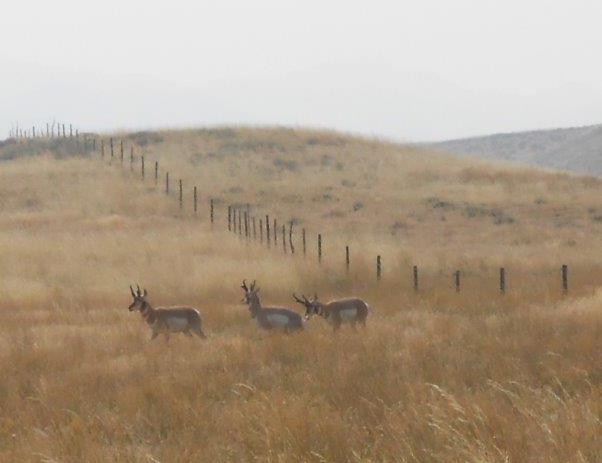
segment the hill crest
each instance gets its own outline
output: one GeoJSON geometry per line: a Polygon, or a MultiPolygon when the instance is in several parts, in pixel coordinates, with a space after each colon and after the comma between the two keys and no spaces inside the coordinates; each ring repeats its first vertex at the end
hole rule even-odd
{"type": "Polygon", "coordinates": [[[541,167],[575,172],[594,175],[602,176],[602,124],[578,127],[494,134],[483,136],[443,141],[427,145],[445,152],[496,161],[506,161],[541,167]]]}

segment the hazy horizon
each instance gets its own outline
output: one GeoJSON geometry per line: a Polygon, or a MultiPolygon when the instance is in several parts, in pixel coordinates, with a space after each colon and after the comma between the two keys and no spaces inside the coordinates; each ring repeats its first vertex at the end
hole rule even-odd
{"type": "Polygon", "coordinates": [[[435,141],[505,132],[590,125],[602,122],[602,66],[596,56],[602,37],[597,21],[602,15],[602,5],[595,1],[557,2],[512,0],[507,2],[464,0],[452,3],[431,0],[403,5],[381,1],[372,2],[260,1],[250,4],[237,0],[208,4],[177,0],[166,6],[152,2],[111,0],[83,6],[74,0],[40,1],[32,0],[3,6],[6,23],[0,33],[0,134],[6,136],[16,122],[25,128],[55,120],[74,124],[82,130],[144,129],[216,125],[273,125],[325,128],[401,141],[435,141]]]}

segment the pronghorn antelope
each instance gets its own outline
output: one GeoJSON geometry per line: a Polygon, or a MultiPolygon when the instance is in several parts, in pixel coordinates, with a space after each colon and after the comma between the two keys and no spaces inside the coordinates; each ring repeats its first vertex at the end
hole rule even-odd
{"type": "Polygon", "coordinates": [[[255,287],[255,281],[248,287],[244,279],[241,287],[245,292],[245,296],[243,300],[249,307],[252,316],[260,327],[267,330],[282,330],[287,333],[303,329],[303,322],[301,317],[298,313],[286,308],[262,307],[258,296],[259,288],[255,287]]]}
{"type": "Polygon", "coordinates": [[[202,323],[201,316],[198,310],[194,308],[182,306],[172,307],[163,307],[153,308],[147,299],[148,293],[146,289],[142,293],[138,284],[136,293],[130,285],[131,294],[134,300],[128,308],[131,311],[138,309],[142,316],[146,321],[152,330],[151,340],[157,337],[160,333],[164,333],[167,340],[171,332],[182,332],[190,336],[194,333],[201,338],[207,338],[202,329],[202,323]]]}
{"type": "Polygon", "coordinates": [[[323,317],[332,325],[334,330],[338,330],[343,323],[349,323],[355,328],[357,323],[361,323],[365,328],[366,319],[368,315],[369,306],[365,301],[355,298],[336,300],[331,301],[325,304],[318,301],[317,295],[310,301],[303,294],[301,299],[294,294],[293,295],[294,300],[306,307],[305,319],[309,319],[312,315],[317,314],[323,317]]]}

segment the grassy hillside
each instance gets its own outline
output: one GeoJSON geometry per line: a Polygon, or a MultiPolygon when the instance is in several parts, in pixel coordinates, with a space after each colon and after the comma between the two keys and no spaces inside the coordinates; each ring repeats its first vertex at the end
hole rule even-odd
{"type": "MultiPolygon", "coordinates": [[[[150,132],[115,135],[115,166],[119,166],[118,140],[123,139],[126,160],[124,170],[128,170],[129,149],[133,146],[135,155],[145,154],[147,177],[152,177],[155,159],[160,161],[159,191],[163,188],[165,171],[170,171],[172,193],[176,191],[177,179],[184,179],[185,210],[190,211],[193,185],[198,185],[202,200],[212,195],[223,209],[228,204],[251,205],[251,214],[259,218],[267,214],[278,219],[279,224],[295,220],[297,230],[304,226],[313,234],[323,232],[326,248],[332,244],[333,233],[350,244],[353,254],[362,248],[364,254],[395,253],[394,258],[440,267],[469,261],[497,266],[524,262],[557,266],[561,262],[598,262],[590,250],[601,247],[600,232],[602,225],[602,180],[482,163],[435,155],[421,149],[350,137],[335,133],[288,129],[220,128],[165,132],[150,132]]],[[[51,146],[44,147],[65,157],[70,150],[51,146]]],[[[341,256],[343,249],[331,249],[331,256],[341,256]]]]}
{"type": "Polygon", "coordinates": [[[433,147],[452,153],[472,156],[497,161],[509,161],[549,168],[571,171],[593,175],[602,175],[602,125],[523,132],[497,134],[486,136],[446,141],[432,145],[433,147]]]}
{"type": "Polygon", "coordinates": [[[144,181],[119,162],[81,157],[44,155],[54,149],[42,143],[26,147],[32,156],[0,163],[0,363],[0,461],[598,461],[602,395],[599,339],[602,333],[599,244],[600,182],[593,179],[536,172],[438,157],[413,149],[332,134],[292,130],[240,128],[124,135],[151,166],[153,155],[188,187],[198,184],[204,207],[209,194],[220,201],[215,225],[208,224],[206,208],[195,217],[187,194],[184,211],[179,211],[175,196],[166,197],[149,174],[144,181]],[[266,303],[290,304],[290,292],[317,292],[325,298],[353,294],[367,299],[372,308],[366,330],[355,333],[348,327],[335,335],[322,320],[310,320],[304,332],[290,337],[259,332],[241,301],[241,279],[258,279],[266,303]],[[224,205],[253,203],[252,213],[269,213],[325,234],[325,257],[322,267],[315,264],[315,254],[290,256],[225,232],[224,205]],[[128,312],[129,283],[146,286],[155,305],[189,303],[202,309],[209,340],[173,336],[168,346],[162,338],[147,344],[149,331],[137,314],[128,312]],[[496,293],[495,271],[500,262],[509,264],[509,292],[503,297],[496,293]],[[570,263],[571,291],[565,299],[560,295],[557,270],[561,261],[570,263]],[[418,294],[410,290],[409,266],[420,262],[426,281],[418,294]],[[450,269],[466,268],[466,286],[459,295],[451,288],[450,269]],[[384,255],[384,280],[375,283],[372,265],[376,251],[384,255]],[[352,269],[345,275],[341,249],[352,242],[352,269]],[[499,207],[504,214],[486,212],[499,207]]]}

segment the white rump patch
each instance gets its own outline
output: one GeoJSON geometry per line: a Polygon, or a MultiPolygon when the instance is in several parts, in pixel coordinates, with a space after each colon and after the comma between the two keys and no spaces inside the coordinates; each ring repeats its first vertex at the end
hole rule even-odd
{"type": "Polygon", "coordinates": [[[183,317],[168,317],[165,321],[170,331],[183,331],[188,330],[189,326],[187,318],[183,317]]]}
{"type": "Polygon", "coordinates": [[[266,318],[271,325],[275,327],[283,327],[289,324],[289,319],[290,318],[285,315],[281,314],[269,314],[266,318]]]}
{"type": "Polygon", "coordinates": [[[344,309],[339,312],[341,320],[344,322],[350,322],[355,321],[357,314],[357,309],[355,308],[352,308],[348,309],[344,309]]]}

